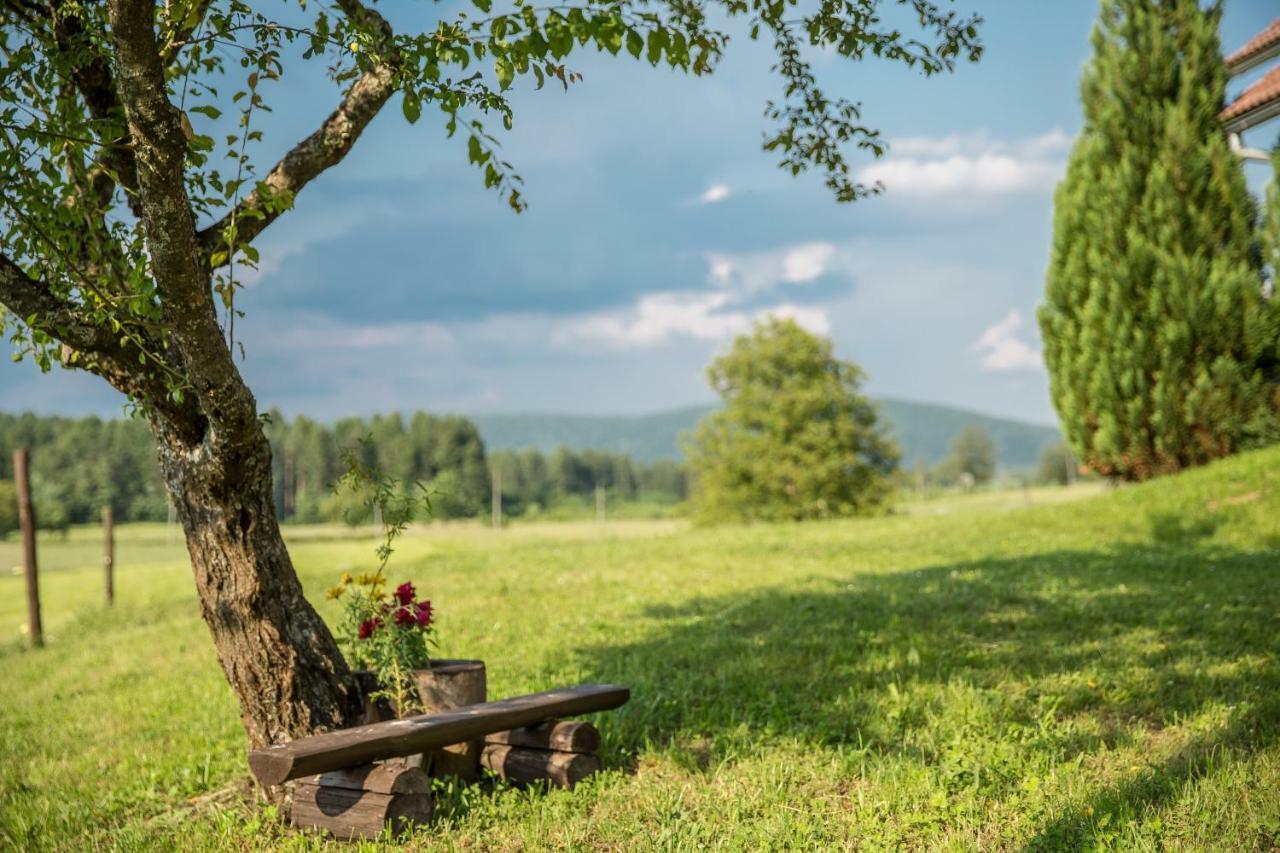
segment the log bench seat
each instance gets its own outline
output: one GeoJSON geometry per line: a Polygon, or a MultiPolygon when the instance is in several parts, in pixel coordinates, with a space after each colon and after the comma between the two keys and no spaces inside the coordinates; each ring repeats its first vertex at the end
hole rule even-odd
{"type": "Polygon", "coordinates": [[[599,732],[587,722],[565,721],[565,717],[617,708],[629,701],[629,688],[612,685],[582,685],[333,731],[251,751],[247,759],[253,776],[265,787],[296,780],[291,821],[296,828],[321,828],[340,838],[374,837],[389,823],[395,833],[430,819],[432,811],[430,777],[421,769],[389,761],[476,739],[483,740],[482,766],[514,785],[544,781],[567,788],[599,769],[599,732]]]}

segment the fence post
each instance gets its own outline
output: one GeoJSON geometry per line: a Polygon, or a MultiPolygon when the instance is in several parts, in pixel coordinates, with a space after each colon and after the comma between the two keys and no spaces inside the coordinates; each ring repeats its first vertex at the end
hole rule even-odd
{"type": "Polygon", "coordinates": [[[23,549],[23,553],[28,605],[28,627],[33,645],[39,647],[43,645],[43,637],[39,596],[36,542],[36,520],[30,492],[29,469],[29,455],[27,449],[15,449],[13,456],[13,462],[23,549]]]}
{"type": "Polygon", "coordinates": [[[114,604],[114,523],[112,507],[108,505],[102,508],[102,520],[104,535],[104,554],[103,558],[104,572],[104,589],[106,602],[109,607],[114,604]]]}

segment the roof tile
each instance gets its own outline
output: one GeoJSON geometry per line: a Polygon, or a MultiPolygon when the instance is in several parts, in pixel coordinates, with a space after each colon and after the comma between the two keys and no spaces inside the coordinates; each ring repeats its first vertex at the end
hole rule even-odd
{"type": "Polygon", "coordinates": [[[1243,115],[1280,99],[1280,66],[1277,66],[1247,88],[1229,105],[1219,115],[1219,119],[1225,122],[1243,115]]]}
{"type": "Polygon", "coordinates": [[[1232,68],[1247,61],[1258,54],[1280,42],[1280,18],[1278,18],[1252,38],[1243,46],[1225,58],[1228,68],[1232,68]]]}

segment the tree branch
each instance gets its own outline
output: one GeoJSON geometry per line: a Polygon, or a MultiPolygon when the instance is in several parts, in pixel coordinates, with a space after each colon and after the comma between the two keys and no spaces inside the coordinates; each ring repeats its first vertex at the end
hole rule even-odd
{"type": "Polygon", "coordinates": [[[137,185],[137,165],[125,124],[124,117],[110,63],[107,58],[95,49],[87,35],[79,12],[71,10],[65,2],[58,2],[51,8],[52,30],[58,48],[69,60],[72,81],[83,99],[94,122],[100,126],[120,128],[121,136],[106,140],[101,158],[102,168],[94,170],[92,181],[100,206],[107,207],[117,179],[134,214],[139,215],[136,199],[137,185]]]}
{"type": "MultiPolygon", "coordinates": [[[[395,91],[393,67],[386,63],[378,63],[367,70],[349,89],[338,106],[316,131],[293,147],[272,169],[263,182],[269,190],[267,194],[255,189],[220,219],[199,232],[200,247],[207,257],[218,251],[225,251],[227,261],[239,246],[249,244],[283,212],[284,206],[272,202],[280,196],[292,197],[317,176],[343,160],[361,134],[395,91]],[[229,242],[226,237],[233,222],[235,234],[229,242]]],[[[375,10],[365,7],[356,0],[339,0],[338,5],[352,22],[381,34],[384,44],[390,44],[392,35],[390,24],[375,10]]]]}
{"type": "Polygon", "coordinates": [[[173,64],[182,48],[188,43],[195,31],[199,28],[212,4],[212,0],[196,0],[191,14],[176,26],[160,49],[161,64],[167,67],[173,64]]]}
{"type": "Polygon", "coordinates": [[[102,377],[123,393],[161,408],[169,407],[171,415],[176,414],[163,373],[173,369],[160,362],[160,346],[146,331],[132,330],[127,334],[116,333],[105,327],[86,322],[77,306],[59,297],[44,283],[30,277],[6,254],[0,252],[0,303],[18,318],[57,340],[74,351],[75,357],[67,364],[82,367],[102,377]]]}
{"type": "MultiPolygon", "coordinates": [[[[241,453],[253,453],[261,439],[255,399],[239,374],[217,318],[211,286],[211,276],[196,240],[195,217],[185,183],[187,142],[181,126],[180,111],[169,101],[154,25],[153,0],[110,0],[110,23],[120,96],[137,157],[140,218],[172,357],[179,362],[200,412],[208,419],[209,429],[200,431],[201,439],[234,458],[241,453]]],[[[236,471],[226,470],[222,473],[232,478],[236,471]]]]}

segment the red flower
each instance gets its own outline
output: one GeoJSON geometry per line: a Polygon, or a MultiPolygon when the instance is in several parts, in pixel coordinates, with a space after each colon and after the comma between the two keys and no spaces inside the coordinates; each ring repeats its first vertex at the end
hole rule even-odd
{"type": "Polygon", "coordinates": [[[395,613],[395,621],[398,626],[411,627],[417,623],[413,611],[408,607],[399,607],[395,613]]]}
{"type": "Polygon", "coordinates": [[[411,582],[406,582],[397,587],[395,593],[395,597],[399,604],[404,605],[408,605],[412,603],[416,595],[415,588],[411,582]]]}
{"type": "Polygon", "coordinates": [[[382,625],[382,619],[369,619],[362,622],[358,629],[358,638],[362,640],[369,638],[376,629],[382,625]]]}
{"type": "Polygon", "coordinates": [[[431,623],[432,617],[432,606],[430,600],[424,600],[417,603],[417,624],[421,627],[425,628],[431,623]]]}

